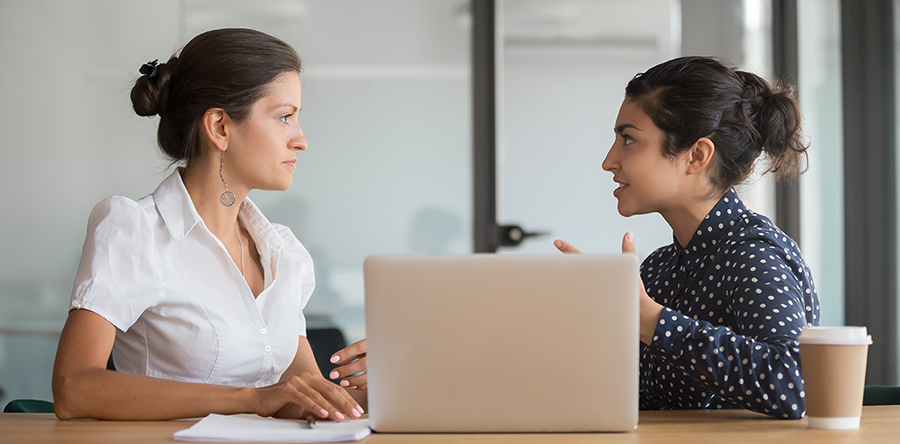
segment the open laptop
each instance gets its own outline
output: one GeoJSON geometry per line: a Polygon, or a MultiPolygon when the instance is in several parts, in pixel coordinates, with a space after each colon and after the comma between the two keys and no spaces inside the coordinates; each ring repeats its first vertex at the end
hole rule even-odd
{"type": "Polygon", "coordinates": [[[377,432],[593,432],[634,430],[638,422],[638,380],[639,350],[638,263],[634,255],[504,255],[480,254],[453,256],[371,256],[364,263],[367,345],[369,425],[377,432]]]}

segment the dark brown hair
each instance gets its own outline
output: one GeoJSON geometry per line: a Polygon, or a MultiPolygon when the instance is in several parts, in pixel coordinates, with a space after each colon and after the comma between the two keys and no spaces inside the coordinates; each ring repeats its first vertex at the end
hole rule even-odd
{"type": "Polygon", "coordinates": [[[195,37],[182,49],[181,53],[156,67],[156,76],[144,75],[137,79],[130,95],[134,110],[140,116],[160,115],[157,139],[161,150],[175,162],[188,161],[201,154],[202,117],[209,108],[221,108],[238,123],[247,117],[253,104],[264,96],[270,83],[283,72],[300,72],[301,62],[295,50],[283,41],[261,32],[249,29],[220,29],[203,33],[195,37]]]}
{"type": "Polygon", "coordinates": [[[768,171],[775,172],[779,180],[793,178],[800,173],[801,157],[806,155],[807,146],[801,142],[801,117],[792,87],[778,85],[771,87],[765,80],[754,74],[733,69],[715,59],[706,57],[682,57],[659,64],[634,77],[626,87],[626,96],[635,101],[664,134],[663,149],[666,155],[674,157],[683,153],[702,137],[708,137],[716,146],[710,176],[713,185],[720,190],[726,190],[744,181],[752,171],[756,159],[765,151],[770,163],[768,171]]]}

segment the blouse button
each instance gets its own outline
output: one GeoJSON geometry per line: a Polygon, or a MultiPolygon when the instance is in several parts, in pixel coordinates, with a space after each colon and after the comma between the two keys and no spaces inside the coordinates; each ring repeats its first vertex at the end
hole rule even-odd
{"type": "Polygon", "coordinates": [[[267,330],[266,328],[262,328],[260,331],[260,332],[262,335],[266,335],[267,334],[267,330]]]}
{"type": "Polygon", "coordinates": [[[271,351],[271,346],[268,346],[268,345],[264,347],[264,351],[267,353],[271,351]]]}

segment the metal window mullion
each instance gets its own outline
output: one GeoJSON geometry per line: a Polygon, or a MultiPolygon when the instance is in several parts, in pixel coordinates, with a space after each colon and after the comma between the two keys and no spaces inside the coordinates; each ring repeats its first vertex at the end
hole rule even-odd
{"type": "Polygon", "coordinates": [[[496,214],[496,89],[495,66],[495,0],[473,0],[471,4],[472,8],[472,78],[473,110],[473,248],[475,253],[495,252],[498,246],[496,214]]]}
{"type": "MultiPolygon", "coordinates": [[[[775,78],[785,83],[798,86],[799,57],[797,0],[773,0],[772,6],[773,20],[773,73],[775,78]]],[[[776,208],[775,221],[777,226],[795,241],[798,245],[802,245],[801,240],[800,185],[798,179],[787,181],[777,181],[776,186],[776,208]]]]}

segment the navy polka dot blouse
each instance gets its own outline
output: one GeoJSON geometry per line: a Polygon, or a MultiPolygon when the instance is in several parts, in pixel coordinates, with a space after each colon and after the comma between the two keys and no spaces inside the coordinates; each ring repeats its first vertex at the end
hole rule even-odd
{"type": "Polygon", "coordinates": [[[798,419],[806,415],[798,339],[802,327],[818,324],[819,304],[812,277],[795,243],[765,217],[748,210],[732,189],[713,207],[685,249],[676,242],[656,250],[641,265],[641,275],[649,296],[664,306],[650,345],[641,344],[640,404],[642,409],[677,409],[744,408],[782,418],[798,419]]]}

